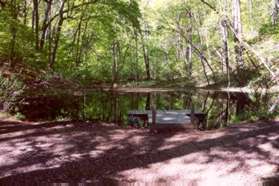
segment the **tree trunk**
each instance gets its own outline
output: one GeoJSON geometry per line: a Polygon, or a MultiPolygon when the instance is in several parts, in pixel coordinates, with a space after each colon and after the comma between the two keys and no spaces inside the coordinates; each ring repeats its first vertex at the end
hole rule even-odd
{"type": "Polygon", "coordinates": [[[82,22],[85,15],[83,14],[82,13],[78,27],[77,42],[76,57],[75,61],[77,66],[81,63],[82,53],[83,49],[83,45],[84,41],[87,28],[88,24],[88,21],[85,22],[83,27],[82,22]]]}
{"type": "MultiPolygon", "coordinates": [[[[274,81],[278,83],[277,77],[276,73],[272,71],[268,64],[269,62],[268,58],[267,58],[264,56],[259,52],[254,49],[248,43],[242,39],[241,35],[238,35],[233,26],[233,25],[227,17],[227,21],[228,27],[231,31],[235,39],[237,39],[240,44],[248,51],[252,54],[259,60],[260,64],[263,64],[264,66],[268,71],[271,75],[274,81]]],[[[216,14],[220,15],[220,12],[219,12],[212,6],[208,3],[203,0],[199,0],[208,6],[210,8],[215,11],[216,14]]]]}
{"type": "Polygon", "coordinates": [[[116,54],[117,56],[116,46],[115,41],[112,45],[112,61],[113,59],[112,68],[112,88],[116,80],[116,68],[117,64],[115,63],[117,63],[117,59],[116,54]]]}
{"type": "Polygon", "coordinates": [[[35,31],[35,47],[38,51],[39,47],[39,4],[38,0],[33,0],[33,27],[35,31]]]}
{"type": "Polygon", "coordinates": [[[152,80],[151,79],[150,64],[148,52],[147,48],[146,48],[144,36],[142,32],[139,34],[141,34],[142,46],[143,53],[145,66],[146,72],[146,77],[147,75],[146,79],[148,80],[152,80]]]}
{"type": "Polygon", "coordinates": [[[49,31],[50,25],[46,24],[49,22],[51,15],[52,0],[50,0],[46,1],[47,5],[46,6],[44,18],[42,28],[42,32],[40,40],[40,49],[43,49],[44,47],[46,36],[48,31],[48,34],[50,34],[49,31]]]}
{"type": "MultiPolygon", "coordinates": [[[[233,23],[233,27],[238,38],[240,37],[241,39],[242,35],[242,28],[241,17],[241,13],[240,0],[232,0],[232,11],[233,23]]],[[[236,58],[237,68],[239,68],[243,67],[244,63],[243,54],[243,47],[242,45],[236,37],[235,36],[234,42],[235,40],[235,52],[236,58]]]]}
{"type": "Polygon", "coordinates": [[[80,63],[80,61],[79,52],[81,47],[80,44],[80,39],[81,31],[82,23],[83,15],[85,14],[81,13],[83,14],[81,15],[77,30],[76,34],[75,35],[75,39],[73,40],[76,40],[76,51],[74,52],[75,56],[74,55],[76,65],[77,67],[80,63]]]}
{"type": "MultiPolygon", "coordinates": [[[[185,49],[185,42],[181,36],[181,34],[180,33],[176,33],[176,59],[177,63],[179,61],[183,61],[185,70],[185,74],[187,77],[188,73],[188,66],[187,62],[188,62],[186,55],[187,57],[187,53],[188,51],[186,47],[185,49]]],[[[176,29],[180,29],[181,27],[180,23],[181,21],[181,14],[179,14],[176,18],[176,29]]],[[[185,25],[185,30],[187,30],[186,26],[185,25]]],[[[186,42],[187,44],[187,41],[186,42]]]]}
{"type": "MultiPolygon", "coordinates": [[[[82,30],[84,18],[86,10],[86,6],[85,8],[82,7],[81,11],[82,11],[80,16],[79,19],[78,25],[76,30],[74,34],[73,45],[73,53],[75,60],[76,66],[78,66],[80,64],[81,60],[81,54],[82,48],[81,44],[83,40],[82,39],[85,33],[86,33],[87,21],[85,25],[85,30],[84,28],[82,32],[82,30]],[[84,33],[83,35],[81,34],[84,33]]],[[[84,3],[84,0],[81,2],[84,3]]]]}
{"type": "Polygon", "coordinates": [[[115,87],[116,86],[117,78],[118,80],[117,74],[118,70],[119,56],[119,45],[118,41],[114,41],[116,42],[113,42],[112,47],[112,61],[113,59],[112,68],[112,87],[115,87]]]}
{"type": "MultiPolygon", "coordinates": [[[[227,22],[224,18],[220,23],[222,39],[223,46],[222,49],[222,64],[224,64],[226,65],[227,79],[227,85],[229,88],[230,84],[230,75],[229,58],[228,41],[228,27],[227,22]]],[[[226,0],[225,0],[225,4],[226,2],[226,0]]]]}
{"type": "Polygon", "coordinates": [[[25,0],[24,3],[23,7],[24,5],[23,10],[23,15],[24,19],[23,22],[25,26],[27,23],[27,17],[28,13],[27,4],[27,0],[25,0]]]}
{"type": "Polygon", "coordinates": [[[222,20],[221,23],[222,40],[223,44],[222,58],[223,64],[227,65],[226,66],[227,78],[227,85],[229,88],[230,84],[230,73],[229,58],[228,41],[228,29],[227,25],[226,20],[222,20]]]}
{"type": "MultiPolygon", "coordinates": [[[[188,74],[190,78],[192,75],[192,48],[191,44],[188,44],[187,48],[186,46],[186,58],[188,65],[188,74]]],[[[192,43],[192,29],[193,31],[192,24],[192,16],[193,16],[191,11],[187,13],[189,15],[187,15],[190,21],[189,28],[186,29],[188,30],[187,33],[190,43],[192,43]]]]}
{"type": "Polygon", "coordinates": [[[51,51],[51,57],[49,67],[52,68],[53,68],[54,63],[55,65],[57,51],[60,38],[60,36],[64,19],[63,13],[64,7],[66,0],[64,0],[61,2],[61,6],[59,12],[59,19],[55,33],[53,33],[53,37],[55,37],[53,43],[54,41],[53,47],[51,51]]]}
{"type": "Polygon", "coordinates": [[[138,70],[139,64],[138,65],[139,60],[138,47],[139,49],[138,44],[138,36],[136,32],[135,37],[135,54],[136,68],[135,67],[134,71],[135,69],[134,78],[137,82],[139,79],[139,74],[138,70]]]}
{"type": "Polygon", "coordinates": [[[204,63],[204,61],[202,57],[200,57],[200,61],[202,65],[203,69],[203,72],[209,86],[210,82],[210,81],[206,71],[206,67],[204,63]]]}
{"type": "MultiPolygon", "coordinates": [[[[10,52],[9,56],[10,66],[13,68],[15,64],[15,47],[16,43],[17,29],[15,25],[11,23],[10,26],[11,38],[10,45],[11,49],[10,47],[10,52]]],[[[12,19],[13,17],[14,21],[16,21],[18,13],[17,10],[17,4],[16,0],[12,0],[11,3],[10,7],[12,19]]]]}
{"type": "Polygon", "coordinates": [[[279,0],[272,0],[272,5],[273,3],[272,7],[273,5],[272,16],[272,24],[275,25],[276,24],[278,20],[279,8],[279,0]]]}
{"type": "Polygon", "coordinates": [[[146,97],[145,110],[150,110],[151,108],[151,93],[147,93],[146,97]]]}

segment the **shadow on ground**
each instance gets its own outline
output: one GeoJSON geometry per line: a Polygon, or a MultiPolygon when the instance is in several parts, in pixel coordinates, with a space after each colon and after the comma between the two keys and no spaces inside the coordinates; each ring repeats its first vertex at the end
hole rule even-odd
{"type": "Polygon", "coordinates": [[[34,124],[10,122],[0,122],[0,185],[29,185],[47,183],[81,183],[107,185],[128,185],[136,182],[149,183],[170,183],[183,182],[194,185],[204,184],[216,182],[231,183],[256,183],[265,182],[265,185],[271,185],[279,182],[276,174],[278,170],[279,140],[279,123],[275,122],[240,125],[221,130],[210,132],[188,131],[153,134],[145,130],[123,129],[106,124],[98,124],[74,122],[62,122],[34,124]]]}

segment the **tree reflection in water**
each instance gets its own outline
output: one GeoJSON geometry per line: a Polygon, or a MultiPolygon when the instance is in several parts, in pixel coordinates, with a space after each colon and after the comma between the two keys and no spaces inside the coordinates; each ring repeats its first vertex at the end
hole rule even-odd
{"type": "Polygon", "coordinates": [[[55,120],[68,119],[85,120],[115,123],[122,125],[126,125],[128,121],[128,112],[131,110],[151,110],[152,104],[155,104],[157,110],[193,110],[206,113],[207,117],[206,129],[211,129],[225,127],[233,123],[238,123],[244,121],[251,121],[261,119],[272,119],[278,115],[278,109],[273,109],[278,95],[272,94],[257,94],[235,93],[216,91],[184,92],[179,91],[163,92],[146,92],[142,93],[136,92],[131,92],[127,93],[112,91],[95,91],[76,96],[70,95],[54,95],[45,97],[31,98],[27,98],[23,105],[18,105],[19,111],[24,114],[28,120],[55,120]],[[274,112],[268,112],[272,108],[274,112]]]}

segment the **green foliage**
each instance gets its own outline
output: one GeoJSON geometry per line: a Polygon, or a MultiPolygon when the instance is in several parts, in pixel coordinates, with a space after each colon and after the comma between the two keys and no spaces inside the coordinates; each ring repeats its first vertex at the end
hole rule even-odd
{"type": "Polygon", "coordinates": [[[19,112],[18,111],[15,115],[16,119],[19,120],[25,120],[26,118],[24,115],[19,112]]]}
{"type": "Polygon", "coordinates": [[[246,121],[249,122],[253,122],[261,120],[270,121],[271,121],[276,118],[276,116],[279,114],[275,112],[275,113],[268,112],[267,110],[258,110],[260,111],[255,111],[247,112],[237,115],[233,115],[232,114],[231,123],[238,123],[246,121]]]}
{"type": "MultiPolygon", "coordinates": [[[[146,78],[146,70],[143,47],[146,48],[152,78],[158,81],[174,81],[182,79],[188,83],[199,82],[203,85],[206,81],[205,72],[211,83],[227,84],[226,73],[221,67],[222,39],[220,33],[220,22],[224,14],[231,20],[231,3],[228,2],[226,11],[222,1],[207,1],[220,12],[220,16],[201,1],[191,0],[184,1],[180,0],[159,0],[150,2],[133,0],[97,1],[89,1],[69,0],[66,7],[64,7],[63,22],[61,26],[61,33],[58,34],[59,10],[61,8],[59,3],[52,3],[52,13],[49,18],[49,30],[46,30],[45,45],[41,49],[36,48],[36,30],[32,16],[33,8],[32,3],[27,5],[27,12],[23,11],[25,6],[23,1],[15,1],[15,7],[11,4],[0,10],[0,59],[9,62],[13,61],[24,66],[46,71],[51,62],[51,57],[54,47],[55,39],[59,36],[55,62],[52,71],[64,77],[78,81],[82,84],[92,84],[92,82],[112,82],[113,70],[113,62],[116,58],[116,81],[125,82],[132,80],[140,81],[146,78]],[[186,50],[192,44],[197,49],[192,49],[191,60],[187,61],[186,50]],[[116,42],[118,46],[117,54],[113,54],[112,47],[116,42]],[[201,60],[201,54],[208,60],[207,64],[201,60]],[[13,29],[17,35],[13,38],[13,29]]],[[[279,24],[271,25],[270,20],[270,0],[255,0],[251,8],[248,3],[241,3],[241,14],[244,40],[248,40],[250,44],[256,45],[266,36],[272,36],[275,42],[278,38],[279,24]]],[[[244,55],[245,63],[243,72],[237,71],[235,60],[235,40],[231,31],[229,34],[229,59],[232,75],[232,85],[239,85],[239,79],[245,81],[245,85],[257,80],[264,76],[264,68],[255,69],[249,62],[246,50],[244,55]]],[[[39,1],[39,39],[42,39],[44,17],[47,6],[47,1],[39,1]]],[[[272,51],[271,57],[278,58],[278,50],[272,51]]]]}
{"type": "Polygon", "coordinates": [[[16,34],[16,41],[14,47],[14,52],[12,57],[16,60],[17,63],[24,63],[30,65],[35,68],[40,69],[45,68],[47,64],[46,55],[44,51],[36,51],[34,48],[34,35],[31,29],[31,28],[12,18],[11,17],[7,11],[0,11],[0,41],[1,39],[0,46],[0,57],[3,58],[11,58],[10,54],[12,45],[12,36],[10,31],[12,26],[15,30],[16,34]]]}
{"type": "Polygon", "coordinates": [[[16,104],[21,101],[23,93],[24,93],[24,83],[14,76],[12,76],[8,78],[1,74],[0,75],[0,103],[6,104],[5,105],[5,110],[8,111],[15,112],[17,108],[16,109],[16,104]]]}
{"type": "Polygon", "coordinates": [[[260,35],[265,36],[271,36],[275,39],[279,40],[279,23],[278,23],[275,25],[274,25],[271,23],[266,23],[268,24],[263,24],[259,31],[260,35]]]}

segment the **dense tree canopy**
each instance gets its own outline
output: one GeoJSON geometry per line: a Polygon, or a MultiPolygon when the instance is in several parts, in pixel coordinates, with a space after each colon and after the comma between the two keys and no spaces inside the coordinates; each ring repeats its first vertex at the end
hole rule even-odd
{"type": "Polygon", "coordinates": [[[62,76],[89,82],[95,81],[116,82],[121,81],[150,79],[161,80],[189,80],[193,82],[220,83],[224,85],[234,84],[240,86],[244,86],[252,82],[260,82],[264,79],[276,79],[278,64],[278,55],[276,51],[278,36],[278,14],[279,8],[277,0],[177,0],[173,1],[167,0],[154,1],[150,0],[67,0],[1,0],[0,7],[0,53],[1,61],[13,68],[19,65],[27,65],[31,68],[56,72],[62,76]]]}

